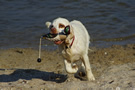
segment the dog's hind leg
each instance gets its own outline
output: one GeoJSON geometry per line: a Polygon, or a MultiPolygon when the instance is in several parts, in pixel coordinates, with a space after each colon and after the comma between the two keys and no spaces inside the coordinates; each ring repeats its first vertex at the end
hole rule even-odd
{"type": "Polygon", "coordinates": [[[95,80],[95,79],[92,73],[90,65],[88,56],[87,55],[86,53],[83,57],[83,64],[84,62],[86,72],[87,78],[90,82],[90,80],[95,80]]]}
{"type": "Polygon", "coordinates": [[[65,66],[66,71],[69,73],[76,73],[78,70],[78,68],[76,64],[73,64],[69,62],[66,60],[64,60],[65,66]]]}

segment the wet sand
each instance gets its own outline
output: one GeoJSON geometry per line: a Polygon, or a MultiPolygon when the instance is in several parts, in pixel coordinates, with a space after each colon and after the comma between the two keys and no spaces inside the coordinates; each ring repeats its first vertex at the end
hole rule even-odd
{"type": "MultiPolygon", "coordinates": [[[[16,48],[5,50],[0,50],[0,89],[9,90],[46,90],[55,89],[66,90],[64,89],[71,90],[86,90],[84,89],[95,90],[108,90],[117,89],[115,88],[119,89],[120,88],[121,90],[125,89],[131,90],[135,89],[135,44],[131,44],[123,46],[115,45],[107,48],[97,48],[91,47],[92,51],[89,51],[89,57],[93,73],[96,79],[95,81],[84,81],[74,77],[74,74],[70,74],[66,73],[61,55],[60,55],[58,50],[54,51],[52,51],[42,50],[42,62],[38,63],[37,61],[38,55],[38,50],[33,49],[29,48],[24,49],[22,48],[16,48]]],[[[85,75],[84,77],[81,78],[85,78],[85,75]]]]}

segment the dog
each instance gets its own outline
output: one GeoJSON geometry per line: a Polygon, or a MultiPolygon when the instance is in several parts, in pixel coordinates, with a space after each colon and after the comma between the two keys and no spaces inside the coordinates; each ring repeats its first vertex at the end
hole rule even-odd
{"type": "Polygon", "coordinates": [[[55,34],[58,35],[54,38],[49,39],[52,41],[54,41],[54,43],[58,45],[60,49],[60,51],[62,54],[64,60],[65,68],[68,73],[77,73],[78,69],[79,71],[79,65],[78,67],[76,63],[75,62],[79,60],[81,60],[82,61],[81,66],[82,67],[83,67],[86,73],[87,77],[87,79],[88,81],[95,80],[95,79],[92,73],[89,60],[88,54],[90,39],[90,37],[85,27],[80,21],[74,20],[70,22],[67,19],[63,18],[59,18],[55,19],[52,23],[50,22],[46,22],[46,25],[48,29],[49,29],[51,34],[55,34]],[[61,32],[66,33],[64,38],[62,38],[60,37],[60,33],[63,33],[61,32]]]}

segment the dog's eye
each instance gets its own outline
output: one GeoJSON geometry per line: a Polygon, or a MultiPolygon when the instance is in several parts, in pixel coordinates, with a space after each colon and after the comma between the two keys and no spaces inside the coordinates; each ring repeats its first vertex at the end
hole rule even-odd
{"type": "Polygon", "coordinates": [[[61,24],[59,24],[59,28],[65,28],[65,25],[61,24]]]}

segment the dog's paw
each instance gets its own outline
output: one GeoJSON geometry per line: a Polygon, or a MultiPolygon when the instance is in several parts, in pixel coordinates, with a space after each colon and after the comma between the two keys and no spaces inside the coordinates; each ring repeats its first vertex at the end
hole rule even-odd
{"type": "Polygon", "coordinates": [[[96,78],[92,75],[91,74],[88,78],[87,76],[88,81],[94,81],[95,79],[96,78]]]}
{"type": "Polygon", "coordinates": [[[80,68],[74,75],[74,77],[79,79],[83,81],[87,81],[87,76],[85,70],[82,68],[80,68]]]}

